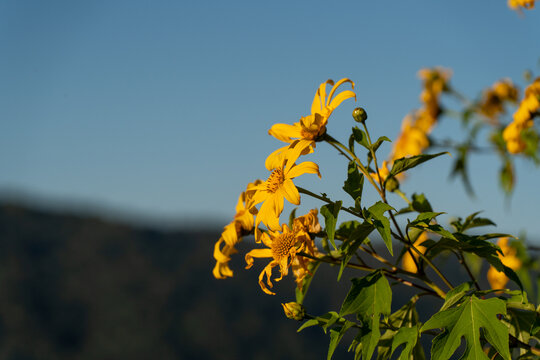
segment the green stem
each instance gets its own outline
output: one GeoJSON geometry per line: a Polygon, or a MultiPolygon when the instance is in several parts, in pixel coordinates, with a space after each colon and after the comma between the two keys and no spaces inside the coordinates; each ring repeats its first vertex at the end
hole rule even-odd
{"type": "Polygon", "coordinates": [[[400,189],[395,189],[394,192],[395,193],[399,195],[405,202],[407,202],[408,205],[412,205],[412,203],[400,189]]]}
{"type": "Polygon", "coordinates": [[[332,145],[332,144],[336,145],[333,147],[339,147],[345,152],[353,159],[356,164],[358,168],[378,192],[381,197],[383,193],[381,189],[375,182],[369,173],[369,172],[355,154],[351,151],[339,141],[335,139],[327,133],[325,133],[322,138],[327,142],[332,145]]]}
{"type": "MultiPolygon", "coordinates": [[[[298,186],[296,186],[299,192],[310,196],[327,203],[330,204],[334,204],[336,203],[327,197],[318,195],[308,190],[298,186]]],[[[356,212],[348,208],[342,206],[341,210],[343,210],[355,216],[363,219],[363,218],[362,214],[356,212]]]]}

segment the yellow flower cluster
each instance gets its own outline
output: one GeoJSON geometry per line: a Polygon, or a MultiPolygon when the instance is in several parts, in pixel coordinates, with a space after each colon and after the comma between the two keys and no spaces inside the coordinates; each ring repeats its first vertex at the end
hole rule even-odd
{"type": "Polygon", "coordinates": [[[515,10],[523,8],[528,9],[533,9],[535,4],[535,0],[508,0],[508,5],[510,8],[515,10]]]}
{"type": "Polygon", "coordinates": [[[290,266],[300,288],[305,277],[309,273],[308,266],[311,258],[316,257],[318,253],[313,240],[310,235],[321,231],[317,216],[317,210],[312,210],[307,214],[294,219],[292,230],[286,224],[280,225],[279,219],[284,207],[284,199],[295,205],[300,205],[300,194],[292,180],[297,177],[306,173],[316,174],[320,177],[319,166],[313,162],[307,161],[296,164],[299,158],[314,151],[316,141],[325,133],[328,119],[334,110],[345,100],[357,97],[352,90],[336,92],[342,84],[350,83],[354,90],[354,82],[345,78],[334,84],[333,80],[328,80],[319,86],[311,107],[311,114],[300,118],[300,121],[292,125],[284,124],[276,124],[269,130],[269,134],[289,144],[270,154],[264,164],[270,173],[266,181],[259,180],[249,185],[238,201],[235,218],[225,229],[221,237],[215,245],[214,256],[217,262],[213,272],[214,276],[221,279],[232,276],[232,271],[228,266],[230,255],[236,252],[235,246],[240,240],[242,235],[254,231],[256,243],[262,242],[267,248],[253,249],[244,256],[249,269],[254,264],[254,258],[272,258],[270,262],[259,275],[259,283],[263,291],[268,294],[275,294],[268,289],[272,287],[272,268],[279,267],[280,277],[274,280],[278,281],[287,275],[290,266]],[[269,230],[263,231],[258,228],[261,223],[269,230]],[[333,86],[327,96],[327,85],[333,86]],[[308,257],[297,255],[301,252],[305,253],[308,257]],[[255,207],[260,204],[259,210],[255,207]]]}
{"type": "Polygon", "coordinates": [[[487,118],[493,124],[497,124],[499,115],[504,113],[504,103],[507,102],[516,103],[518,99],[518,88],[508,79],[504,79],[497,82],[490,88],[483,93],[479,106],[479,112],[487,118]]]}
{"type": "MultiPolygon", "coordinates": [[[[419,71],[419,76],[423,82],[423,90],[420,96],[422,107],[413,114],[409,114],[403,119],[401,132],[394,144],[394,146],[388,160],[379,171],[381,177],[388,176],[388,171],[386,165],[390,165],[396,160],[404,157],[417,155],[421,154],[423,150],[429,146],[429,141],[427,135],[431,132],[437,121],[439,115],[441,111],[439,101],[441,93],[448,90],[448,82],[451,76],[450,70],[439,67],[431,69],[423,69],[419,71]]],[[[375,173],[373,177],[378,177],[375,173]]]]}
{"type": "Polygon", "coordinates": [[[513,116],[513,121],[503,130],[503,138],[506,143],[508,151],[513,154],[521,153],[525,149],[526,145],[521,136],[522,132],[533,126],[533,119],[540,109],[540,77],[535,79],[535,81],[526,88],[524,97],[513,116]]]}
{"type": "MultiPolygon", "coordinates": [[[[500,238],[497,244],[502,250],[503,254],[499,254],[499,257],[502,263],[513,270],[516,270],[520,268],[522,264],[520,259],[516,255],[517,253],[515,248],[511,247],[508,243],[508,237],[500,238]]],[[[502,272],[497,271],[492,265],[487,274],[487,278],[489,282],[492,289],[503,289],[506,285],[509,280],[507,276],[502,272]]]]}

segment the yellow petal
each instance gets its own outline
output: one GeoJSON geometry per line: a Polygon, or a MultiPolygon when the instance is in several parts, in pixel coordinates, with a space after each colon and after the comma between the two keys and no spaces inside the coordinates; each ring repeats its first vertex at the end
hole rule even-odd
{"type": "Polygon", "coordinates": [[[273,125],[269,131],[268,130],[269,135],[273,136],[277,139],[284,142],[292,142],[292,138],[298,138],[302,137],[300,130],[301,130],[298,126],[278,123],[273,125]]]}
{"type": "Polygon", "coordinates": [[[271,171],[274,169],[281,168],[284,160],[285,153],[289,148],[290,145],[287,145],[276,150],[270,154],[267,158],[265,162],[265,166],[267,170],[271,171]]]}
{"type": "Polygon", "coordinates": [[[312,104],[311,111],[312,114],[319,112],[324,109],[325,105],[326,97],[326,86],[327,84],[334,85],[334,81],[330,79],[320,85],[316,93],[312,104]]]}
{"type": "Polygon", "coordinates": [[[297,140],[290,145],[286,152],[284,152],[284,156],[287,161],[286,166],[283,173],[287,174],[288,170],[292,167],[298,158],[302,155],[309,152],[309,147],[315,142],[311,140],[300,139],[302,140],[297,140]]]}
{"type": "Polygon", "coordinates": [[[245,269],[249,269],[252,266],[254,262],[253,258],[267,258],[272,257],[272,254],[271,249],[267,248],[263,249],[254,249],[249,252],[245,255],[245,260],[247,264],[245,269]]]}
{"type": "Polygon", "coordinates": [[[259,284],[262,290],[266,293],[270,295],[275,295],[275,293],[271,292],[266,286],[263,281],[263,278],[265,274],[267,278],[268,287],[272,287],[272,284],[270,280],[271,272],[274,265],[274,263],[270,262],[263,270],[260,274],[259,277],[259,284]]]}
{"type": "Polygon", "coordinates": [[[326,106],[329,106],[336,90],[338,89],[340,85],[347,82],[351,83],[352,89],[354,89],[355,84],[351,80],[347,78],[342,78],[344,79],[339,80],[332,88],[328,96],[328,100],[327,101],[326,106]]]}
{"type": "Polygon", "coordinates": [[[303,162],[299,164],[294,166],[290,169],[290,170],[286,175],[286,177],[291,179],[299,176],[305,173],[319,174],[318,175],[320,179],[321,176],[319,170],[319,168],[317,164],[313,162],[303,162]]]}
{"type": "Polygon", "coordinates": [[[338,107],[343,101],[348,99],[351,98],[355,98],[356,101],[356,94],[352,91],[347,90],[340,93],[333,99],[331,101],[329,105],[329,106],[332,110],[338,107]]]}
{"type": "Polygon", "coordinates": [[[227,264],[217,262],[212,271],[214,277],[217,279],[224,279],[228,277],[233,277],[233,271],[229,268],[227,264]]]}
{"type": "Polygon", "coordinates": [[[293,204],[298,205],[300,204],[300,196],[298,191],[291,179],[286,179],[283,183],[281,189],[283,193],[283,194],[287,200],[288,201],[293,204]]]}
{"type": "Polygon", "coordinates": [[[230,257],[224,254],[223,253],[220,248],[221,244],[222,242],[223,244],[223,238],[220,238],[216,243],[214,247],[214,251],[213,255],[215,260],[218,262],[224,263],[230,261],[230,257]]]}

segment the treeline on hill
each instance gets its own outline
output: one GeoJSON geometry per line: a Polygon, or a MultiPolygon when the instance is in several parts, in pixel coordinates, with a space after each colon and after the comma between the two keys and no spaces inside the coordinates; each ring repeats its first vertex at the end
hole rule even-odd
{"type": "MultiPolygon", "coordinates": [[[[328,338],[318,328],[307,328],[302,336],[295,333],[300,323],[285,319],[279,303],[294,301],[279,294],[292,294],[293,281],[289,277],[276,284],[276,297],[264,294],[256,283],[263,261],[258,269],[244,270],[242,255],[233,258],[234,278],[226,280],[215,280],[211,274],[213,263],[211,256],[219,231],[166,231],[136,227],[104,221],[98,218],[38,210],[7,203],[0,205],[0,359],[239,359],[279,359],[320,358],[326,351],[328,338]]],[[[309,307],[320,314],[334,308],[348,289],[334,282],[338,268],[320,273],[310,290],[309,307]],[[334,291],[328,291],[328,286],[334,286],[334,291]]],[[[412,295],[407,287],[398,284],[401,297],[393,298],[392,307],[398,309],[412,295]]],[[[419,308],[420,313],[441,305],[436,301],[426,300],[419,308]]],[[[336,359],[348,349],[342,348],[335,353],[336,359]]],[[[448,271],[456,279],[464,274],[448,271]]],[[[345,276],[341,281],[349,281],[345,276]]]]}

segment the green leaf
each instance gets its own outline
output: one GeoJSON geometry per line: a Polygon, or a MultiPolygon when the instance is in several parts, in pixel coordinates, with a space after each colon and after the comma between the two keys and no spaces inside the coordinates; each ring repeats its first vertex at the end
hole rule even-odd
{"type": "Polygon", "coordinates": [[[477,217],[475,216],[480,212],[477,212],[467,217],[463,225],[461,232],[471,228],[485,226],[497,226],[494,222],[487,218],[483,218],[477,217]]]}
{"type": "Polygon", "coordinates": [[[446,214],[443,212],[424,212],[419,214],[415,220],[410,223],[410,226],[412,226],[420,224],[429,225],[431,221],[432,220],[442,214],[446,214]]]}
{"type": "Polygon", "coordinates": [[[362,345],[362,358],[370,360],[380,337],[379,324],[381,315],[389,315],[391,311],[391,304],[392,292],[387,280],[383,275],[381,271],[375,271],[360,279],[356,278],[352,280],[353,284],[342,305],[340,312],[340,316],[356,313],[358,317],[362,322],[363,326],[361,341],[362,345]]]}
{"type": "Polygon", "coordinates": [[[369,220],[375,227],[380,234],[384,241],[391,255],[393,255],[392,243],[391,234],[390,223],[388,219],[384,216],[384,212],[395,209],[389,205],[380,201],[377,202],[377,203],[370,207],[367,211],[369,215],[369,220]]]}
{"type": "Polygon", "coordinates": [[[357,127],[353,127],[352,129],[352,133],[355,141],[366,148],[366,149],[370,150],[370,146],[366,135],[365,132],[357,127]]]}
{"type": "Polygon", "coordinates": [[[440,310],[442,311],[447,309],[458,303],[470,290],[471,289],[470,284],[471,283],[464,283],[460,285],[451,290],[446,294],[445,301],[443,305],[440,310]]]}
{"type": "Polygon", "coordinates": [[[334,241],[335,229],[337,221],[338,214],[341,208],[342,202],[337,200],[335,203],[325,205],[321,207],[320,212],[324,216],[325,220],[325,230],[329,240],[335,249],[337,249],[334,241]]]}
{"type": "Polygon", "coordinates": [[[384,141],[391,142],[393,142],[390,139],[385,136],[380,136],[377,141],[373,144],[373,151],[376,152],[380,146],[384,141]]]}
{"type": "Polygon", "coordinates": [[[399,360],[406,360],[411,359],[414,348],[418,340],[419,335],[418,326],[413,327],[401,327],[396,334],[393,339],[392,343],[391,354],[402,344],[405,344],[405,348],[403,350],[400,355],[399,360]]]}
{"type": "MultiPolygon", "coordinates": [[[[338,281],[339,281],[346,266],[352,257],[356,252],[359,246],[366,240],[368,235],[374,230],[374,226],[366,222],[361,224],[355,221],[354,221],[349,229],[340,249],[343,255],[340,268],[338,275],[338,281]]],[[[337,233],[341,235],[346,232],[342,228],[343,224],[339,228],[337,233]]]]}
{"type": "Polygon", "coordinates": [[[414,193],[412,196],[412,203],[411,205],[413,209],[414,210],[418,212],[433,212],[433,210],[429,202],[426,198],[424,194],[418,194],[414,193]]]}
{"type": "Polygon", "coordinates": [[[434,233],[438,234],[446,238],[454,240],[457,240],[454,235],[442,227],[441,225],[437,224],[432,224],[426,225],[422,223],[414,224],[411,223],[410,226],[414,227],[418,229],[425,230],[434,233]]]}
{"type": "Polygon", "coordinates": [[[304,324],[296,331],[299,332],[308,327],[314,326],[317,325],[322,327],[326,334],[326,329],[330,326],[336,323],[340,318],[340,317],[336,312],[332,311],[325,314],[309,320],[304,323],[304,324]]]}
{"type": "Polygon", "coordinates": [[[419,165],[422,163],[442,155],[445,154],[450,154],[447,152],[439,152],[441,153],[434,154],[428,155],[430,154],[423,154],[410,157],[406,158],[401,158],[394,161],[390,174],[389,178],[419,165]]]}
{"type": "Polygon", "coordinates": [[[347,321],[343,326],[340,326],[330,330],[330,342],[327,356],[327,360],[330,360],[337,346],[341,340],[346,331],[354,325],[354,323],[352,322],[347,321]]]}
{"type": "Polygon", "coordinates": [[[506,159],[506,160],[503,166],[500,170],[499,180],[502,188],[507,195],[512,193],[515,183],[515,179],[513,165],[510,159],[506,159]]]}
{"type": "Polygon", "coordinates": [[[296,218],[296,214],[297,208],[295,207],[291,212],[289,216],[289,220],[288,225],[290,229],[294,229],[293,228],[294,219],[296,218]]]}
{"type": "Polygon", "coordinates": [[[529,343],[533,326],[537,318],[538,314],[535,310],[526,310],[514,308],[510,306],[507,306],[507,316],[504,317],[503,320],[509,328],[509,333],[516,338],[521,341],[525,343],[529,343]]]}
{"type": "MultiPolygon", "coordinates": [[[[382,335],[379,341],[377,349],[377,360],[389,359],[391,356],[392,345],[394,336],[397,334],[398,330],[392,330],[395,329],[415,327],[419,322],[418,316],[415,305],[419,297],[415,296],[406,304],[388,317],[388,323],[391,327],[382,335]]],[[[420,360],[425,358],[421,344],[418,342],[414,348],[414,359],[420,360]]]]}
{"type": "Polygon", "coordinates": [[[480,328],[482,328],[486,339],[499,353],[504,359],[509,360],[510,356],[508,338],[508,329],[498,318],[498,314],[506,315],[506,307],[504,301],[496,298],[481,300],[473,295],[467,298],[459,306],[438,312],[422,326],[421,331],[439,328],[445,328],[444,332],[434,338],[431,351],[432,359],[449,359],[461,343],[461,338],[464,337],[467,343],[463,359],[489,359],[483,351],[480,339],[480,328]]]}
{"type": "Polygon", "coordinates": [[[355,202],[355,207],[360,208],[360,202],[362,195],[363,188],[364,182],[364,176],[358,170],[355,162],[351,161],[348,165],[348,172],[347,179],[344,183],[343,189],[352,197],[355,202]]]}

